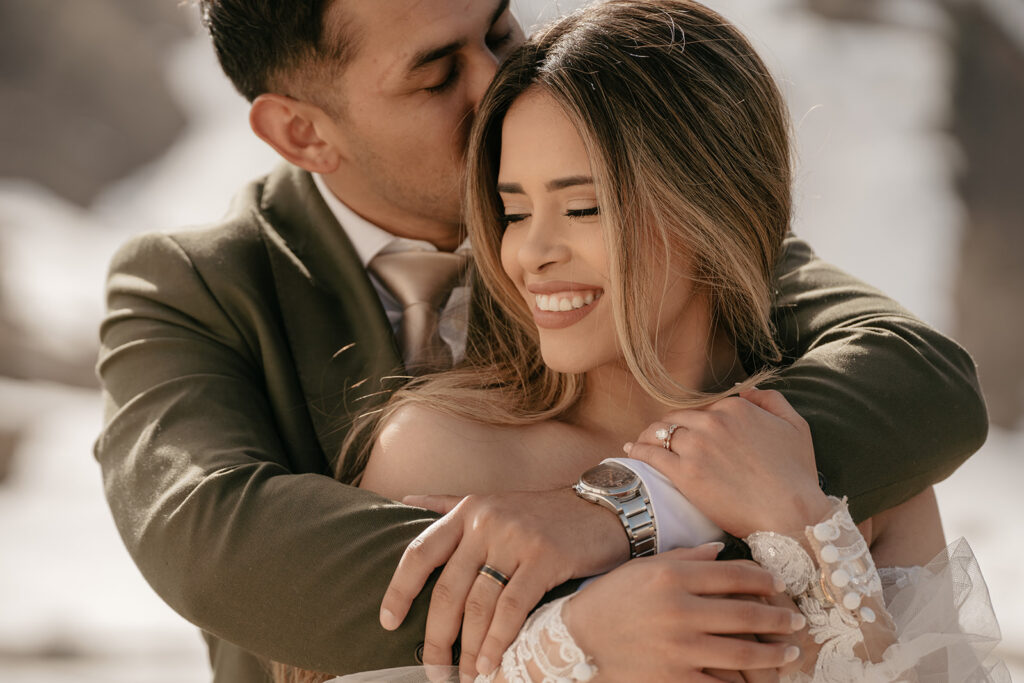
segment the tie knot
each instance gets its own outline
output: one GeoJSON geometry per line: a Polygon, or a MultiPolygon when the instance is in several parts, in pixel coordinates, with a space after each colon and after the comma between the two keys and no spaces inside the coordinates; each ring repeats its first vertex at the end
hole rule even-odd
{"type": "Polygon", "coordinates": [[[465,255],[430,251],[407,251],[404,252],[380,254],[369,262],[369,269],[406,309],[416,304],[425,304],[437,310],[444,304],[454,287],[461,281],[469,261],[465,255]]]}

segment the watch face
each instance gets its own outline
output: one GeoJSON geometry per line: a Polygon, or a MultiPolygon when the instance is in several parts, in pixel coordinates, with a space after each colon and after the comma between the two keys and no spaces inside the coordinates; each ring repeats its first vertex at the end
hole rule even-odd
{"type": "Polygon", "coordinates": [[[616,463],[602,463],[586,471],[582,476],[582,483],[590,487],[613,494],[628,490],[636,484],[638,477],[632,470],[616,463]]]}

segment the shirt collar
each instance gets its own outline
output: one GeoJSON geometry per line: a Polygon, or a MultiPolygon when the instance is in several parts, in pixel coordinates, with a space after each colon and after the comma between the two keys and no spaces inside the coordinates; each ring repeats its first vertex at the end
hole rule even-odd
{"type": "MultiPolygon", "coordinates": [[[[320,174],[312,174],[315,184],[326,204],[345,231],[364,267],[377,255],[386,252],[419,251],[437,251],[436,247],[428,241],[400,237],[388,232],[359,215],[338,198],[330,189],[320,174]]],[[[468,237],[455,251],[462,252],[469,249],[468,237]]]]}

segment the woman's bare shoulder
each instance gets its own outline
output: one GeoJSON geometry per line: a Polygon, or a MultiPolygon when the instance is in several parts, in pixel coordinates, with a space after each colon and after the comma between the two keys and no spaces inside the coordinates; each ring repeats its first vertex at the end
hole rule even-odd
{"type": "Polygon", "coordinates": [[[448,493],[460,495],[481,490],[481,475],[489,475],[499,463],[513,456],[519,439],[516,429],[486,424],[449,414],[424,404],[412,403],[398,408],[386,421],[375,444],[361,481],[360,486],[397,500],[403,496],[415,493],[448,493]]]}

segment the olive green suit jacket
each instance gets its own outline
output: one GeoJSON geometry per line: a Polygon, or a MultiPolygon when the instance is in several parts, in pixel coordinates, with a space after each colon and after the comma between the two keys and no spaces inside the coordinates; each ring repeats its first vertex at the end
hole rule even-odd
{"type": "MultiPolygon", "coordinates": [[[[345,416],[363,405],[353,399],[379,389],[379,379],[401,368],[387,319],[356,254],[306,172],[286,164],[243,190],[222,222],[204,229],[142,236],[126,244],[113,259],[108,282],[108,313],[101,330],[102,349],[98,367],[106,399],[105,426],[95,446],[110,507],[124,542],[145,577],[168,604],[207,633],[216,681],[248,681],[266,678],[253,653],[315,670],[342,673],[414,663],[423,634],[427,604],[422,595],[398,632],[383,632],[377,621],[380,598],[406,544],[433,519],[429,515],[334,481],[330,476],[345,433],[345,416]]],[[[953,471],[984,440],[988,423],[971,359],[954,343],[925,326],[882,295],[816,259],[805,243],[790,237],[779,271],[776,319],[781,340],[794,361],[775,383],[811,424],[820,469],[828,492],[849,496],[858,518],[899,503],[953,471]]]]}

